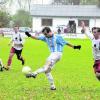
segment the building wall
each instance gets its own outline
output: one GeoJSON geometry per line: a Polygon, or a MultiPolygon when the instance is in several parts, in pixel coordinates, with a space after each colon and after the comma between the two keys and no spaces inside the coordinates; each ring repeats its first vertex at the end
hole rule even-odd
{"type": "Polygon", "coordinates": [[[100,27],[100,19],[90,19],[90,24],[89,22],[90,27],[89,25],[90,29],[93,27],[100,27]]]}
{"type": "Polygon", "coordinates": [[[41,30],[41,18],[37,17],[33,17],[32,24],[32,28],[33,32],[40,30],[41,30]]]}
{"type": "Polygon", "coordinates": [[[100,19],[96,19],[95,22],[95,26],[100,27],[100,19]]]}
{"type": "MultiPolygon", "coordinates": [[[[82,28],[78,26],[78,19],[76,18],[59,18],[53,17],[52,20],[53,18],[53,23],[52,28],[50,25],[50,27],[53,31],[57,31],[57,27],[60,25],[61,26],[62,25],[66,25],[66,27],[69,21],[70,20],[74,20],[76,24],[76,33],[80,33],[82,28]]],[[[40,31],[44,26],[41,25],[41,21],[42,23],[41,19],[43,18],[39,17],[33,17],[33,32],[36,31],[40,31]]],[[[100,24],[100,19],[89,19],[89,27],[91,28],[95,26],[98,26],[99,28],[100,24]]],[[[46,18],[46,17],[45,16],[45,18],[46,18]]],[[[50,19],[51,19],[51,18],[50,17],[50,19]]]]}
{"type": "Polygon", "coordinates": [[[59,26],[60,24],[60,26],[64,25],[67,26],[69,22],[69,19],[71,21],[75,21],[77,25],[77,19],[75,18],[53,18],[53,28],[52,26],[53,30],[57,31],[55,30],[57,30],[57,26],[59,26]]]}
{"type": "Polygon", "coordinates": [[[90,19],[90,24],[89,22],[90,28],[91,28],[95,26],[95,19],[90,19]]]}
{"type": "MultiPolygon", "coordinates": [[[[57,27],[60,25],[66,25],[67,27],[67,25],[70,19],[71,20],[75,20],[76,24],[78,23],[77,20],[78,19],[73,18],[75,19],[65,18],[54,18],[56,17],[52,18],[53,20],[53,25],[52,26],[48,26],[54,31],[57,31],[57,27]]],[[[33,17],[32,28],[33,26],[32,30],[33,28],[33,32],[36,31],[40,31],[44,26],[41,25],[41,19],[43,18],[39,17],[33,17]]],[[[42,17],[45,18],[49,18],[47,17],[42,17]]],[[[50,17],[50,19],[51,19],[51,18],[50,17]]]]}

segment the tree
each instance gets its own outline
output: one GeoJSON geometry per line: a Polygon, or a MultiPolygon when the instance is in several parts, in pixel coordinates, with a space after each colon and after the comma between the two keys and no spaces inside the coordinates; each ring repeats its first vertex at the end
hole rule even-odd
{"type": "Polygon", "coordinates": [[[30,11],[30,7],[31,3],[32,0],[15,0],[17,1],[13,0],[5,0],[6,4],[10,6],[11,6],[16,3],[17,4],[19,9],[23,9],[29,11],[30,11]]]}
{"type": "Polygon", "coordinates": [[[11,19],[11,17],[8,13],[0,11],[0,27],[9,27],[9,23],[11,19]]]}
{"type": "Polygon", "coordinates": [[[86,5],[96,5],[97,4],[97,0],[81,0],[81,4],[86,5]]]}
{"type": "Polygon", "coordinates": [[[23,10],[19,10],[13,17],[13,21],[15,25],[17,25],[27,27],[31,27],[32,21],[32,17],[31,17],[29,12],[23,10]],[[19,18],[19,16],[20,16],[20,17],[19,18]]]}
{"type": "Polygon", "coordinates": [[[57,4],[68,5],[68,4],[75,5],[79,5],[80,4],[80,0],[54,0],[53,4],[57,4]]]}
{"type": "Polygon", "coordinates": [[[98,0],[98,6],[100,9],[100,0],[98,0]]]}
{"type": "Polygon", "coordinates": [[[53,4],[61,4],[70,5],[68,4],[73,5],[79,5],[80,4],[85,5],[89,4],[87,5],[96,5],[97,4],[97,0],[54,0],[53,4]]]}
{"type": "Polygon", "coordinates": [[[0,0],[0,10],[2,11],[6,11],[6,1],[4,0],[0,0]]]}
{"type": "Polygon", "coordinates": [[[74,6],[75,5],[79,5],[80,4],[80,0],[71,0],[74,6]]]}
{"type": "Polygon", "coordinates": [[[56,4],[59,5],[59,4],[63,5],[67,5],[69,2],[69,0],[54,0],[52,4],[56,4]]]}

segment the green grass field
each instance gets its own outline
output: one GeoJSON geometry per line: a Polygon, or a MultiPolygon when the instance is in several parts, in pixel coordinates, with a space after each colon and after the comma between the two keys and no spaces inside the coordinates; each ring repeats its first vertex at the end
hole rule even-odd
{"type": "MultiPolygon", "coordinates": [[[[0,100],[100,100],[100,83],[95,77],[92,66],[93,64],[93,58],[92,53],[91,42],[88,40],[71,40],[69,39],[68,41],[73,44],[80,44],[82,45],[82,49],[79,51],[80,50],[75,50],[66,46],[65,45],[63,55],[61,61],[57,63],[52,71],[53,76],[55,81],[55,83],[57,90],[55,91],[51,91],[49,88],[49,84],[44,74],[40,74],[36,79],[30,78],[32,79],[26,79],[22,72],[21,73],[22,67],[21,62],[16,59],[16,56],[14,56],[12,64],[12,69],[9,71],[0,72],[0,100]]],[[[40,41],[29,39],[27,39],[24,46],[23,52],[22,54],[26,61],[25,66],[27,65],[31,67],[33,71],[40,67],[42,67],[45,62],[46,59],[49,55],[49,51],[46,44],[40,41]]],[[[6,38],[1,38],[0,36],[0,58],[2,58],[4,65],[5,63],[6,65],[9,54],[10,46],[9,48],[8,43],[10,39],[6,38]]]]}

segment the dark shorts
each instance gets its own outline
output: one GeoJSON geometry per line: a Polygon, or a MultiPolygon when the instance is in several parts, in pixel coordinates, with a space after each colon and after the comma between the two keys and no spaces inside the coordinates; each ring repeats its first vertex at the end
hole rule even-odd
{"type": "Polygon", "coordinates": [[[14,53],[18,56],[21,56],[22,50],[23,49],[19,50],[16,50],[16,49],[12,47],[10,51],[10,53],[14,53]]]}
{"type": "Polygon", "coordinates": [[[96,72],[100,73],[100,60],[95,60],[93,67],[94,69],[95,74],[96,72]]]}

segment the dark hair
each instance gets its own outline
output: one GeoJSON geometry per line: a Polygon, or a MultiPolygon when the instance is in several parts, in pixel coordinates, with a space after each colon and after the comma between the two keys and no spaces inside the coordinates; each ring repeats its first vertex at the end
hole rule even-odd
{"type": "Polygon", "coordinates": [[[42,33],[47,33],[51,32],[51,29],[49,27],[45,27],[42,29],[42,33]]]}
{"type": "Polygon", "coordinates": [[[93,33],[93,30],[97,29],[97,27],[93,27],[92,30],[93,33]]]}
{"type": "Polygon", "coordinates": [[[97,32],[100,32],[100,28],[98,28],[97,32]]]}
{"type": "Polygon", "coordinates": [[[81,33],[85,33],[85,30],[83,29],[82,28],[81,33]]]}

